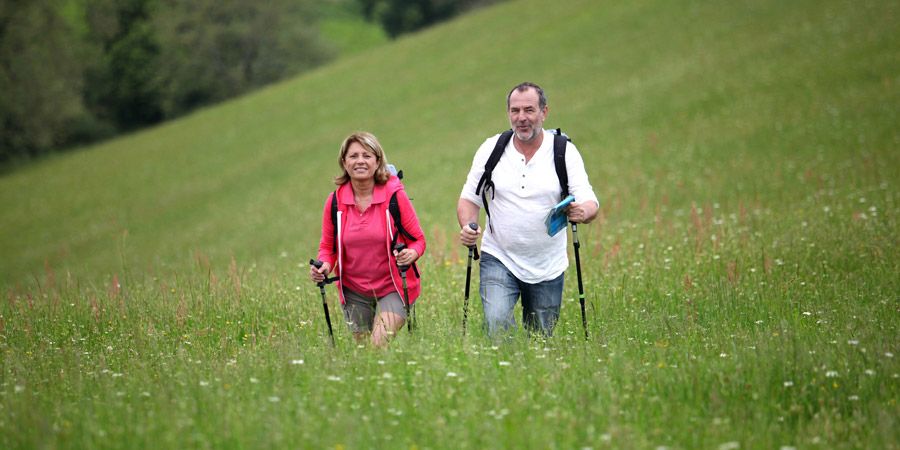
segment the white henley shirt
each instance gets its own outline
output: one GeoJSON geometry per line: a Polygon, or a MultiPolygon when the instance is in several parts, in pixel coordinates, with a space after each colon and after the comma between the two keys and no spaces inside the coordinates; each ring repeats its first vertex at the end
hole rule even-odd
{"type": "MultiPolygon", "coordinates": [[[[494,256],[521,281],[532,284],[554,279],[567,269],[567,232],[561,232],[552,237],[547,234],[544,219],[549,210],[560,201],[560,187],[553,160],[553,133],[545,129],[541,146],[527,164],[523,155],[517,151],[511,139],[492,174],[492,179],[495,185],[495,194],[492,200],[488,194],[491,226],[485,226],[481,250],[494,256]]],[[[590,184],[581,155],[570,141],[566,150],[566,162],[570,192],[578,203],[593,200],[599,207],[599,202],[590,184]]],[[[486,140],[478,149],[460,196],[483,208],[482,197],[474,192],[484,171],[484,166],[499,138],[499,134],[486,140]]]]}

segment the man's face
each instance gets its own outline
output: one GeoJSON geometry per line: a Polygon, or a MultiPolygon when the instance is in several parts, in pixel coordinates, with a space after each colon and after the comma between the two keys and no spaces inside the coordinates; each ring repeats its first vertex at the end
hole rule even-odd
{"type": "Polygon", "coordinates": [[[530,142],[537,137],[542,128],[547,112],[546,105],[542,110],[539,106],[539,97],[536,90],[529,88],[523,92],[515,91],[510,95],[509,101],[508,114],[511,126],[514,131],[517,138],[521,141],[530,142]]]}

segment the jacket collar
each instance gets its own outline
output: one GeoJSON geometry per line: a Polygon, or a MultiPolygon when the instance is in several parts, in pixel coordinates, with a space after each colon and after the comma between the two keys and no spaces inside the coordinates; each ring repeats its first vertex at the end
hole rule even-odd
{"type": "MultiPolygon", "coordinates": [[[[387,183],[380,185],[376,183],[373,190],[372,204],[383,203],[386,201],[389,196],[401,186],[399,180],[395,176],[391,176],[387,183]]],[[[355,204],[355,201],[352,187],[349,181],[338,187],[338,199],[341,204],[347,205],[351,205],[355,204]]]]}

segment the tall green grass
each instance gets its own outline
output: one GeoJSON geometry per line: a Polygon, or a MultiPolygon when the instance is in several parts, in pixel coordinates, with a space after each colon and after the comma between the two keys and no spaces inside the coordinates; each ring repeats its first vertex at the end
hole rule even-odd
{"type": "Polygon", "coordinates": [[[0,178],[0,286],[0,448],[898,448],[898,222],[900,59],[894,2],[645,2],[621,3],[574,1],[549,7],[538,0],[505,3],[343,60],[292,81],[163,126],[42,162],[0,178]],[[457,230],[453,208],[476,146],[505,126],[503,95],[522,80],[537,81],[548,91],[551,109],[547,127],[563,127],[580,147],[602,206],[600,220],[580,228],[591,339],[583,340],[572,270],[569,274],[561,320],[553,339],[532,339],[520,332],[507,342],[491,343],[478,326],[482,316],[477,294],[470,300],[469,335],[461,335],[465,252],[454,240],[457,230]],[[386,351],[357,347],[342,324],[334,290],[327,291],[338,346],[330,349],[318,290],[305,279],[306,262],[317,246],[322,209],[342,137],[359,128],[379,135],[390,160],[401,167],[428,239],[417,332],[402,332],[386,351]]]}

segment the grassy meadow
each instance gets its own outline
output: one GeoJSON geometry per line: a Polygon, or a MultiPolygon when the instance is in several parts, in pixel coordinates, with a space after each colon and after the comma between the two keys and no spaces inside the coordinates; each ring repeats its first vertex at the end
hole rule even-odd
{"type": "Polygon", "coordinates": [[[357,53],[300,77],[146,131],[53,157],[0,177],[0,438],[0,448],[291,448],[900,449],[900,327],[900,273],[898,211],[900,204],[900,3],[887,1],[720,1],[548,2],[508,1],[425,31],[357,53]],[[485,138],[506,128],[504,96],[512,86],[527,79],[545,86],[551,109],[546,127],[562,127],[580,148],[602,206],[600,219],[579,229],[591,338],[582,335],[574,268],[568,272],[561,320],[552,339],[532,339],[522,333],[499,344],[485,338],[475,278],[466,337],[461,330],[466,254],[456,238],[455,203],[475,150],[485,138]],[[416,333],[401,332],[385,351],[357,346],[342,324],[333,286],[327,292],[337,345],[329,346],[319,291],[306,277],[308,259],[316,254],[324,198],[333,188],[338,146],[346,134],[359,129],[375,133],[400,169],[428,238],[416,333]]]}

